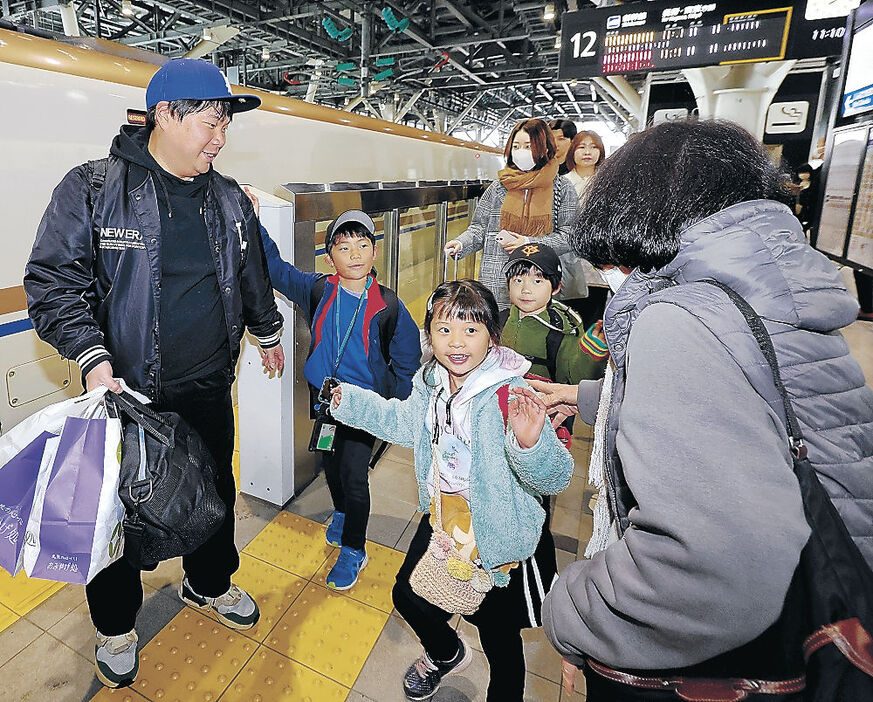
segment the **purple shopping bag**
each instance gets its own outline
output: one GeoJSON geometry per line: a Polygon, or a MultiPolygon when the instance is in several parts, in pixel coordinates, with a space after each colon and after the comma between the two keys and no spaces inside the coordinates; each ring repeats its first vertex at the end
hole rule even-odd
{"type": "Polygon", "coordinates": [[[4,465],[0,471],[0,566],[14,576],[21,568],[20,556],[24,541],[25,532],[31,511],[41,461],[46,441],[54,435],[44,431],[4,465]]]}
{"type": "Polygon", "coordinates": [[[101,491],[104,478],[104,455],[107,420],[69,417],[65,420],[47,484],[38,531],[39,551],[32,569],[28,569],[29,576],[64,582],[84,583],[90,568],[101,491]]]}

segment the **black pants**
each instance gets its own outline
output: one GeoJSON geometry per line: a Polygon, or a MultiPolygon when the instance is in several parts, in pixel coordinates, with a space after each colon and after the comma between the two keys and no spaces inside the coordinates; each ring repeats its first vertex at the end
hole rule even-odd
{"type": "MultiPolygon", "coordinates": [[[[223,370],[206,377],[162,388],[159,400],[154,406],[157,411],[175,411],[196,430],[213,456],[217,467],[218,493],[228,509],[225,521],[213,537],[193,553],[183,558],[183,568],[193,590],[204,597],[217,597],[228,591],[232,575],[239,567],[239,557],[234,541],[234,506],[237,492],[232,470],[232,459],[234,439],[234,422],[230,387],[231,371],[223,370]]],[[[124,634],[134,628],[136,615],[144,600],[140,571],[132,566],[126,558],[121,558],[96,575],[85,588],[92,621],[100,633],[109,636],[124,634]]]]}
{"type": "Polygon", "coordinates": [[[873,313],[873,276],[855,269],[854,274],[854,278],[856,285],[858,300],[860,305],[861,311],[868,314],[873,313]]]}
{"type": "MultiPolygon", "coordinates": [[[[508,587],[494,587],[486,596],[477,612],[464,618],[478,628],[481,643],[490,668],[490,676],[487,694],[488,701],[514,702],[522,700],[525,680],[525,665],[519,618],[507,614],[519,605],[508,587]]],[[[397,610],[415,632],[430,658],[442,661],[449,660],[458,652],[458,634],[448,623],[452,615],[414,593],[409,582],[410,575],[427,548],[432,531],[428,517],[424,515],[410,545],[407,555],[397,575],[393,591],[393,601],[397,610]]]]}
{"type": "Polygon", "coordinates": [[[373,436],[361,430],[338,424],[335,436],[333,453],[322,452],[322,465],[335,510],[345,514],[342,545],[362,551],[365,547],[366,533],[370,510],[370,499],[368,475],[369,463],[375,441],[373,436]]]}
{"type": "MultiPolygon", "coordinates": [[[[583,667],[586,683],[586,702],[681,702],[680,697],[672,691],[648,690],[630,686],[611,681],[595,672],[587,664],[583,667]]],[[[793,693],[780,695],[749,694],[745,699],[749,702],[801,702],[804,693],[793,693]]]]}

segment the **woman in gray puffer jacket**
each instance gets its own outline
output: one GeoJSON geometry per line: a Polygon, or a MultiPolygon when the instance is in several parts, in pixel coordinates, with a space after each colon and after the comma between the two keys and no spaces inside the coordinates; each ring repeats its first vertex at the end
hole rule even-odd
{"type": "MultiPolygon", "coordinates": [[[[542,618],[548,637],[565,658],[585,670],[589,700],[677,700],[667,684],[657,692],[640,688],[628,675],[674,680],[680,677],[735,679],[751,700],[799,700],[804,667],[799,641],[787,634],[793,622],[789,587],[809,532],[789,451],[783,410],[766,363],[745,321],[723,291],[702,281],[715,280],[728,286],[748,301],[767,326],[815,469],[867,562],[873,565],[873,394],[839,330],[855,320],[858,307],[832,262],[808,246],[799,223],[783,200],[785,180],[750,134],[725,122],[663,124],[635,136],[598,171],[571,238],[576,252],[596,265],[619,266],[629,273],[607,308],[603,324],[613,363],[611,394],[604,393],[604,475],[612,525],[604,549],[564,570],[545,601],[542,618]],[[764,694],[754,681],[787,681],[777,694],[764,694]]],[[[589,383],[571,391],[582,417],[593,423],[601,391],[589,383]]],[[[559,389],[551,392],[553,402],[572,399],[559,389]]]]}

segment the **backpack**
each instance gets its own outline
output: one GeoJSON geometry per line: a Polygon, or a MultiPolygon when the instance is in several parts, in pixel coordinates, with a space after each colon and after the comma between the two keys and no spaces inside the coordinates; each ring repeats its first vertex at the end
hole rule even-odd
{"type": "MultiPolygon", "coordinates": [[[[385,313],[377,316],[377,324],[380,336],[380,351],[390,369],[392,365],[390,355],[390,344],[395,334],[399,310],[399,304],[396,292],[377,283],[386,305],[385,313]]],[[[314,282],[310,292],[308,315],[310,326],[313,320],[318,306],[323,296],[328,275],[323,275],[314,282]]]]}
{"type": "MultiPolygon", "coordinates": [[[[584,334],[584,325],[582,320],[576,312],[562,303],[553,299],[547,306],[550,326],[555,328],[550,328],[546,337],[546,357],[530,356],[524,356],[533,364],[546,366],[549,376],[548,380],[555,381],[557,368],[557,358],[560,347],[566,335],[564,331],[564,318],[559,312],[563,312],[570,324],[570,335],[579,338],[584,334]]],[[[505,325],[510,313],[510,308],[501,311],[499,315],[499,321],[501,328],[505,325]]]]}

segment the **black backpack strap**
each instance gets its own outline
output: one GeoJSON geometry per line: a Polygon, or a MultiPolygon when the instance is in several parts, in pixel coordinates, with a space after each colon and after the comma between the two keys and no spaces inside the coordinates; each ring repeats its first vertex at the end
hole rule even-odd
{"type": "Polygon", "coordinates": [[[389,288],[380,285],[380,291],[386,304],[386,311],[378,317],[377,322],[380,334],[380,342],[382,355],[386,362],[390,367],[390,344],[394,336],[396,329],[399,311],[399,303],[398,298],[395,292],[389,288]]]}
{"type": "Polygon", "coordinates": [[[316,310],[324,293],[327,277],[327,275],[323,275],[315,281],[310,291],[309,310],[308,309],[309,323],[311,325],[314,320],[316,310]]]}
{"type": "Polygon", "coordinates": [[[500,310],[498,318],[499,325],[502,330],[508,320],[510,312],[510,308],[504,308],[506,309],[500,310]]]}
{"type": "Polygon", "coordinates": [[[551,304],[547,307],[549,314],[550,322],[552,326],[557,328],[550,328],[546,337],[546,366],[551,380],[556,381],[557,362],[557,358],[560,347],[565,335],[564,330],[564,322],[561,316],[555,308],[551,304]]]}
{"type": "Polygon", "coordinates": [[[96,160],[89,160],[86,165],[89,183],[89,209],[93,212],[98,193],[102,188],[105,182],[108,158],[96,160]]]}

